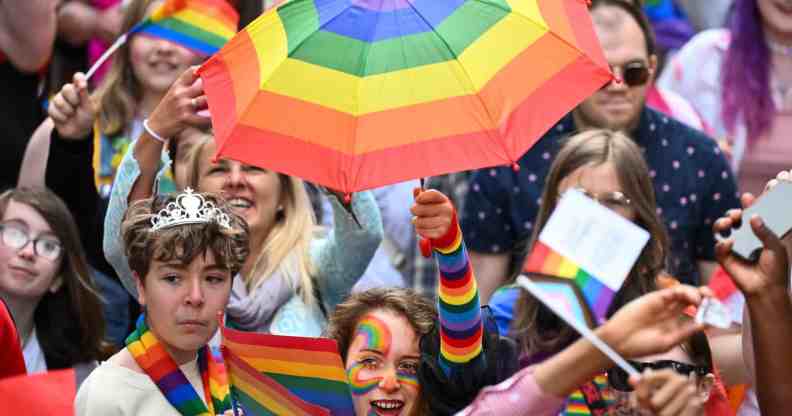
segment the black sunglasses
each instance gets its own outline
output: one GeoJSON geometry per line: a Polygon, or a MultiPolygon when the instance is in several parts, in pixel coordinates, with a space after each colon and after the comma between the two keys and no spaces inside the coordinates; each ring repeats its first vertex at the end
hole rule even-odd
{"type": "MultiPolygon", "coordinates": [[[[688,364],[672,360],[661,360],[653,362],[642,362],[628,361],[628,363],[638,370],[641,374],[646,369],[658,370],[665,369],[671,369],[680,374],[688,376],[692,373],[697,374],[700,378],[710,373],[709,367],[688,364]]],[[[634,388],[628,383],[629,376],[624,370],[618,367],[613,367],[607,371],[608,383],[615,390],[625,392],[630,392],[634,388]]]]}
{"type": "MultiPolygon", "coordinates": [[[[644,62],[631,62],[621,67],[622,76],[622,80],[627,86],[632,87],[641,86],[647,83],[650,75],[649,69],[644,62]]],[[[603,85],[602,89],[607,88],[610,84],[610,83],[603,85]]]]}

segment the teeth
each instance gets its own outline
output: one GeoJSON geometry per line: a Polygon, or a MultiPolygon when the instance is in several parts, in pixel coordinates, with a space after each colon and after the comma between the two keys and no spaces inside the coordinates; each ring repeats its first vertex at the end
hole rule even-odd
{"type": "Polygon", "coordinates": [[[373,405],[379,408],[387,410],[397,409],[402,407],[403,403],[400,401],[376,401],[371,403],[373,404],[373,405]]]}
{"type": "Polygon", "coordinates": [[[233,198],[228,201],[229,205],[234,208],[238,208],[243,209],[249,208],[253,205],[250,201],[240,198],[233,198]]]}

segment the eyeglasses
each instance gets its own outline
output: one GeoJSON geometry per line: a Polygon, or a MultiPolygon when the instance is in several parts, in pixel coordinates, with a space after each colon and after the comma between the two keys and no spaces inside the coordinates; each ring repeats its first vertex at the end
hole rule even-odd
{"type": "MultiPolygon", "coordinates": [[[[646,369],[658,370],[667,369],[671,369],[680,374],[688,376],[692,373],[696,374],[700,377],[706,376],[710,371],[709,367],[688,364],[672,360],[661,360],[653,362],[642,362],[628,361],[628,363],[642,373],[646,369]]],[[[630,392],[634,388],[628,383],[629,376],[624,370],[619,367],[613,367],[607,371],[608,383],[615,390],[625,392],[630,392]]]]}
{"type": "MultiPolygon", "coordinates": [[[[632,62],[620,67],[618,66],[610,66],[614,72],[616,68],[620,68],[621,76],[622,80],[627,86],[632,87],[641,86],[647,83],[650,75],[649,69],[645,63],[641,62],[632,62]]],[[[607,88],[611,84],[610,83],[603,85],[602,89],[607,88]]]]}
{"type": "Polygon", "coordinates": [[[2,238],[2,242],[7,246],[19,251],[32,241],[35,254],[51,261],[57,261],[62,252],[62,246],[60,242],[53,238],[45,237],[40,237],[32,240],[25,230],[15,226],[7,224],[0,224],[0,234],[2,238]]]}
{"type": "Polygon", "coordinates": [[[576,189],[588,197],[594,199],[602,205],[612,210],[626,209],[631,206],[631,200],[623,193],[619,191],[607,192],[596,194],[578,186],[576,189]]]}

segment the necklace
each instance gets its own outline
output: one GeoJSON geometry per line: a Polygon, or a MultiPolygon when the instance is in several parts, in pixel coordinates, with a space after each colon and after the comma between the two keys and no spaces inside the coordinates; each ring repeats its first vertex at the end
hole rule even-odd
{"type": "Polygon", "coordinates": [[[792,46],[787,45],[774,41],[770,39],[766,39],[766,43],[769,49],[774,53],[789,57],[792,57],[792,46]]]}

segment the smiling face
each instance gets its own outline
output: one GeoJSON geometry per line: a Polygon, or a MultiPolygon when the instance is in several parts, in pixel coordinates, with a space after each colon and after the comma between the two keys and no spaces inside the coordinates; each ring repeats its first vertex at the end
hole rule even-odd
{"type": "MultiPolygon", "coordinates": [[[[170,41],[144,34],[136,34],[130,39],[129,50],[130,64],[133,72],[145,92],[158,95],[164,94],[181,74],[191,66],[201,62],[202,57],[183,47],[170,41]]],[[[150,15],[162,2],[155,1],[147,7],[146,16],[150,15]]]]}
{"type": "Polygon", "coordinates": [[[777,41],[788,43],[792,43],[792,0],[756,0],[765,30],[777,41]]]}
{"type": "Polygon", "coordinates": [[[231,287],[231,272],[226,268],[218,266],[213,251],[209,250],[202,255],[196,256],[190,264],[185,266],[176,261],[172,262],[152,261],[148,273],[141,279],[137,278],[137,286],[140,304],[145,307],[149,326],[177,363],[182,364],[194,358],[197,350],[206,345],[217,330],[217,312],[223,311],[228,301],[231,287]]]}
{"type": "Polygon", "coordinates": [[[417,372],[420,360],[419,341],[414,330],[404,317],[384,308],[369,312],[358,322],[353,341],[348,349],[346,367],[352,392],[356,416],[382,416],[411,415],[417,404],[420,388],[418,383],[417,372]]]}
{"type": "Polygon", "coordinates": [[[278,174],[272,171],[234,161],[226,160],[212,161],[216,146],[214,142],[205,144],[199,156],[200,162],[198,188],[203,192],[219,193],[227,200],[232,210],[246,220],[250,228],[252,241],[261,242],[265,240],[276,220],[276,215],[281,206],[282,190],[281,181],[278,174]]]}
{"type": "Polygon", "coordinates": [[[640,114],[645,102],[646,92],[653,79],[657,60],[655,56],[649,57],[644,36],[638,23],[625,10],[612,6],[601,6],[592,10],[591,14],[600,43],[607,61],[614,69],[616,75],[623,76],[624,66],[643,65],[649,69],[650,77],[644,85],[629,86],[625,83],[612,82],[592,95],[581,104],[574,113],[576,120],[581,126],[627,131],[637,126],[640,114]]]}
{"type": "Polygon", "coordinates": [[[17,298],[37,302],[45,295],[48,290],[56,291],[62,283],[61,279],[56,277],[62,262],[62,255],[55,260],[47,259],[36,253],[33,241],[37,239],[47,240],[57,244],[58,240],[47,221],[34,208],[29,205],[17,202],[11,199],[8,203],[2,219],[2,224],[5,229],[2,233],[17,233],[21,232],[29,237],[30,241],[20,249],[9,246],[5,241],[9,236],[3,235],[0,239],[0,296],[7,298],[17,298]]]}

